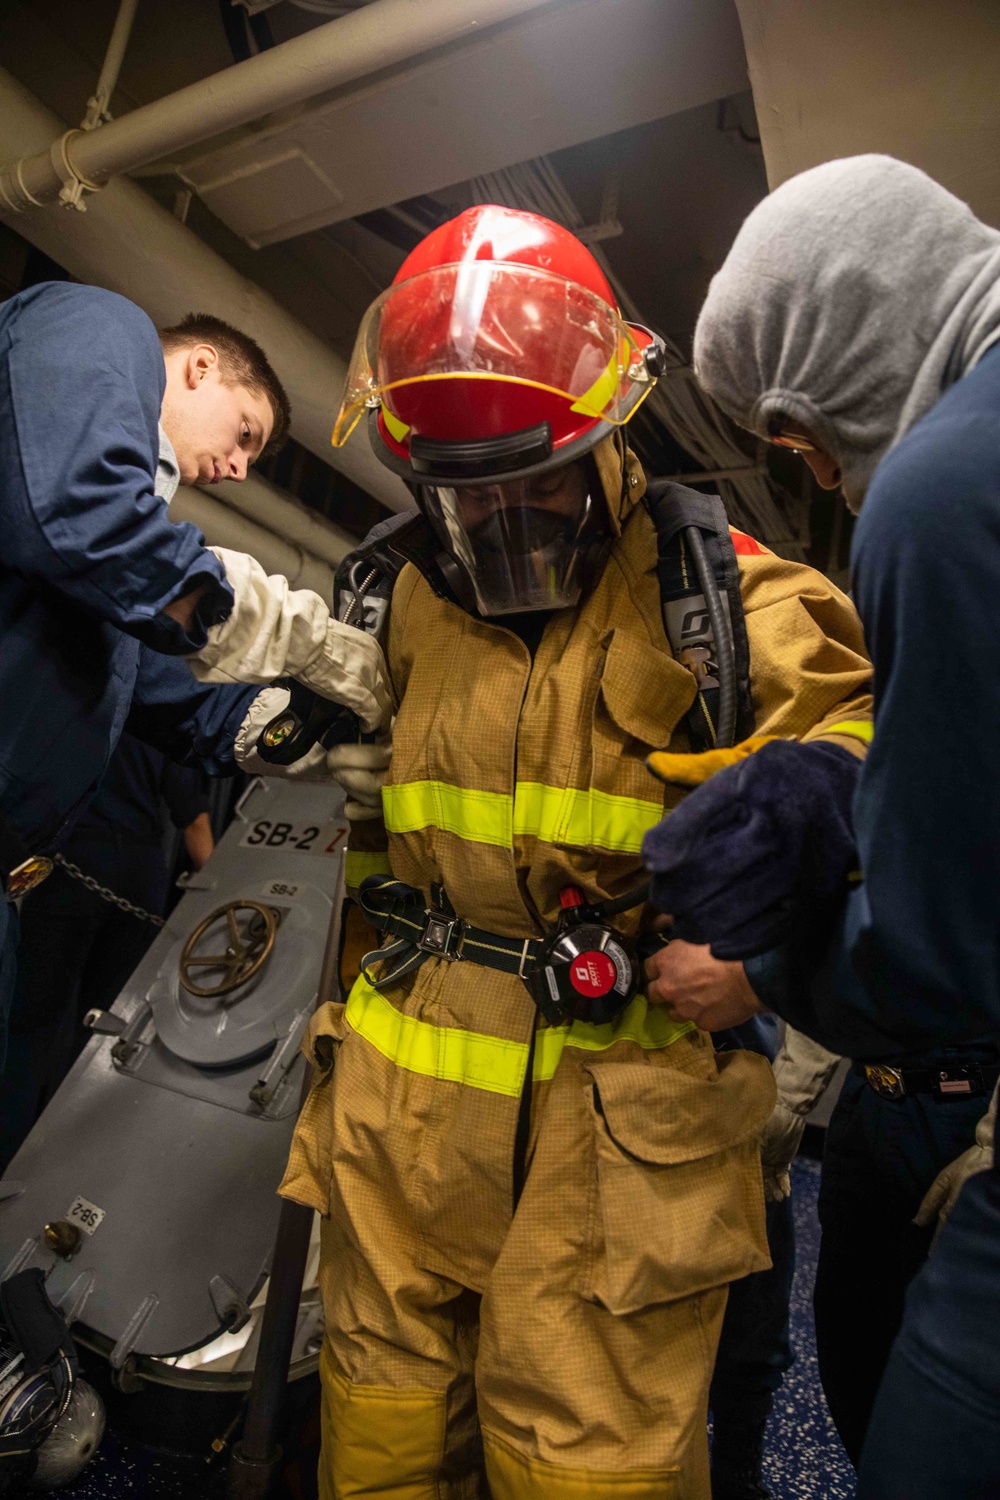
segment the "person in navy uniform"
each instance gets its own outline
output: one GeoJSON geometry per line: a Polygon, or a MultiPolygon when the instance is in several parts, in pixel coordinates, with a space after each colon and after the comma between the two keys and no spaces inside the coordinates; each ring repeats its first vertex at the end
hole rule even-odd
{"type": "Polygon", "coordinates": [[[14,981],[17,919],[13,901],[49,869],[43,857],[93,793],[124,728],[179,762],[198,763],[212,775],[233,770],[233,743],[259,687],[287,675],[355,711],[370,730],[389,715],[380,650],[371,638],[332,619],[319,596],[268,576],[246,555],[207,547],[195,526],[170,522],[167,501],[178,484],[244,479],[248,466],[286,435],[288,400],[262,350],[247,336],[212,317],[195,316],[160,336],[142,311],[120,296],[91,287],[59,282],[38,284],[0,306],[0,802],[0,1056],[14,981]]]}

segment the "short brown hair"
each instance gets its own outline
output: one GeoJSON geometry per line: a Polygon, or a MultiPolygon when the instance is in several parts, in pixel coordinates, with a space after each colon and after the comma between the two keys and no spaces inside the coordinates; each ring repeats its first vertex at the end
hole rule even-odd
{"type": "Polygon", "coordinates": [[[160,330],[160,340],[165,353],[199,344],[208,344],[215,348],[219,356],[219,369],[222,380],[229,385],[243,385],[256,394],[264,394],[272,408],[273,418],[272,432],[261,456],[269,456],[280,449],[288,434],[290,419],[290,404],[285,390],[259,344],[252,338],[221,319],[208,314],[190,313],[176,326],[160,330]]]}

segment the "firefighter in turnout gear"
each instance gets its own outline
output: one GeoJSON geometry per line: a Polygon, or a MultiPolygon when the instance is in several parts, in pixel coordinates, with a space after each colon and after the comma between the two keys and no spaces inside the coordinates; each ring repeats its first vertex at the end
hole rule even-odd
{"type": "MultiPolygon", "coordinates": [[[[569,232],[530,213],[482,206],[435,230],[412,254],[362,325],[335,442],[366,414],[375,451],[411,484],[418,509],[384,541],[397,566],[384,638],[396,705],[391,768],[368,809],[356,780],[348,878],[387,935],[345,1001],[318,1011],[305,1045],[317,1068],[281,1191],[324,1215],[321,1278],[325,1309],[321,1496],[431,1500],[709,1499],[706,1399],[730,1281],[768,1266],[758,1136],[775,1100],[767,1061],[747,1052],[716,1053],[709,1037],[624,983],[612,1019],[587,1019],[586,1000],[559,1025],[542,1015],[525,983],[566,904],[613,902],[642,882],[641,839],[681,794],[657,782],[644,763],[654,749],[689,750],[704,680],[673,656],[663,619],[656,526],[643,500],[647,480],[624,440],[624,425],[660,370],[654,336],[623,323],[599,266],[569,232]]],[[[745,623],[757,734],[831,739],[862,752],[869,718],[868,666],[854,609],[824,578],[735,534],[736,609],[745,623]]],[[[648,921],[641,903],[613,916],[617,940],[631,952],[648,921]]],[[[718,965],[720,985],[746,984],[739,965],[718,965]]],[[[593,952],[592,979],[612,968],[604,952],[593,952]]]]}

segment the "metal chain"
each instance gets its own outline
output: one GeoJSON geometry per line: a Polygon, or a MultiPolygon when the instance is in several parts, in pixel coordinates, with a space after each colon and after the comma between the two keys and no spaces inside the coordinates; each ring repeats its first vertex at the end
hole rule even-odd
{"type": "Polygon", "coordinates": [[[164,918],[154,914],[118,895],[109,888],[102,885],[93,877],[88,875],[75,864],[59,853],[53,856],[54,863],[60,866],[72,877],[97,894],[103,899],[121,910],[138,918],[149,922],[161,929],[165,924],[164,918]]]}

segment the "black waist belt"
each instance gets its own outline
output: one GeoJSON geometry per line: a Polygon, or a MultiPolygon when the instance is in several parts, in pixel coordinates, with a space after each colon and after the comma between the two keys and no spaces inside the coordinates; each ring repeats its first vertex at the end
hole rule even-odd
{"type": "Polygon", "coordinates": [[[541,940],[508,938],[476,927],[456,917],[442,890],[433,891],[435,905],[427,910],[421,891],[386,876],[374,875],[363,880],[358,895],[360,907],[372,926],[397,940],[363,956],[360,970],[369,983],[374,983],[367,971],[369,964],[379,961],[390,966],[379,978],[379,985],[391,985],[415,970],[430,957],[469,961],[523,978],[536,960],[541,946],[541,940]]]}
{"type": "Polygon", "coordinates": [[[884,1064],[853,1063],[853,1071],[865,1079],[869,1086],[882,1098],[897,1099],[907,1096],[925,1094],[944,1102],[991,1094],[1000,1074],[1000,1062],[977,1062],[963,1063],[948,1059],[936,1064],[932,1063],[913,1067],[897,1067],[884,1064]]]}

